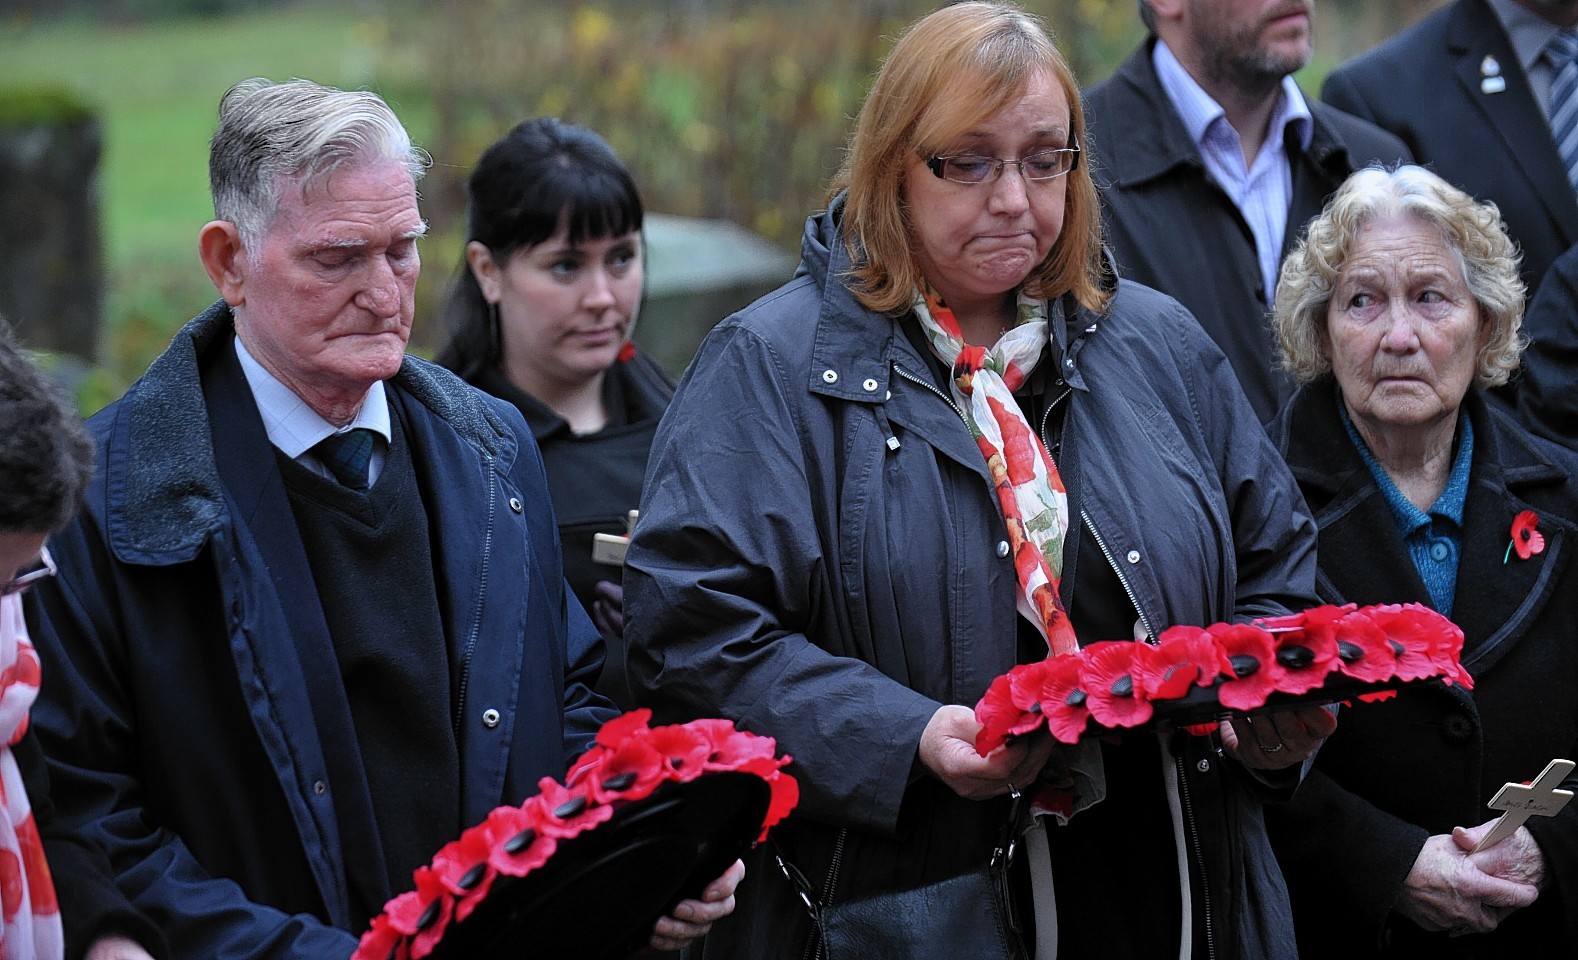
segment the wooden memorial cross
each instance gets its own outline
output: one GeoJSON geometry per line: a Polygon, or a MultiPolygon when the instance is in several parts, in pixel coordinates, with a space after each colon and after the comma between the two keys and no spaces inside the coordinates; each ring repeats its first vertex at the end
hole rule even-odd
{"type": "Polygon", "coordinates": [[[1492,829],[1475,847],[1473,853],[1489,847],[1513,833],[1533,815],[1554,816],[1573,798],[1573,791],[1558,788],[1558,784],[1578,765],[1567,759],[1553,759],[1535,781],[1527,785],[1509,782],[1502,787],[1488,804],[1490,808],[1505,811],[1492,829]]]}

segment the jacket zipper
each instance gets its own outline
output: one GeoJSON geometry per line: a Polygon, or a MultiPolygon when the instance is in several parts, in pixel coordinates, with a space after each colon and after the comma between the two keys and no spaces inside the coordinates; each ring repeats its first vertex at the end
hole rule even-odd
{"type": "Polygon", "coordinates": [[[1136,595],[1128,579],[1124,574],[1093,521],[1087,510],[1081,509],[1080,514],[1083,521],[1091,533],[1100,550],[1117,576],[1129,600],[1134,607],[1146,634],[1147,643],[1156,644],[1158,636],[1145,612],[1139,603],[1136,595]]]}
{"type": "MultiPolygon", "coordinates": [[[[1208,873],[1201,849],[1198,829],[1195,820],[1183,758],[1179,757],[1175,762],[1177,770],[1176,777],[1179,789],[1188,841],[1200,872],[1200,892],[1205,922],[1205,932],[1208,958],[1215,958],[1215,939],[1212,925],[1211,898],[1208,873]]],[[[1148,643],[1156,644],[1157,635],[1130,584],[1087,511],[1081,510],[1081,517],[1108,563],[1115,573],[1135,610],[1146,633],[1148,643]]],[[[1187,876],[1183,876],[1180,882],[1187,882],[1187,876]]]]}
{"type": "Polygon", "coordinates": [[[817,908],[817,914],[814,935],[805,952],[805,960],[819,960],[823,957],[822,926],[819,915],[820,909],[831,905],[841,867],[848,831],[848,827],[839,829],[835,842],[827,874],[817,908]]]}
{"type": "Polygon", "coordinates": [[[951,398],[943,393],[932,384],[907,371],[894,362],[891,367],[901,378],[920,386],[937,396],[949,405],[956,413],[968,429],[969,421],[965,414],[951,398]]]}
{"type": "MultiPolygon", "coordinates": [[[[1209,885],[1206,865],[1202,852],[1186,775],[1184,758],[1180,756],[1175,759],[1181,801],[1191,849],[1194,855],[1201,877],[1200,889],[1204,918],[1205,931],[1208,959],[1216,956],[1209,885]]],[[[1192,952],[1192,944],[1183,946],[1192,952]]]]}

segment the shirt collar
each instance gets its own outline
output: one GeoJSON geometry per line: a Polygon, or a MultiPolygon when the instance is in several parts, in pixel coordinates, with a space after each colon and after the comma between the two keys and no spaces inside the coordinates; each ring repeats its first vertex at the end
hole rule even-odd
{"type": "MultiPolygon", "coordinates": [[[[239,337],[234,337],[237,355],[271,443],[289,458],[298,458],[324,438],[342,429],[327,421],[258,362],[249,352],[239,337]]],[[[388,404],[382,381],[373,384],[353,419],[343,429],[366,428],[374,430],[388,442],[392,440],[388,404]]]]}
{"type": "Polygon", "coordinates": [[[1446,485],[1428,511],[1422,511],[1405,497],[1371,452],[1354,426],[1338,390],[1337,395],[1338,412],[1347,434],[1374,478],[1405,537],[1421,527],[1429,525],[1432,517],[1448,520],[1461,529],[1473,449],[1473,429],[1466,410],[1460,410],[1458,421],[1458,446],[1446,485]]]}
{"type": "MultiPolygon", "coordinates": [[[[1192,141],[1204,153],[1204,141],[1213,125],[1226,122],[1225,111],[1194,79],[1180,63],[1164,41],[1157,39],[1152,51],[1152,61],[1161,85],[1171,101],[1192,141]]],[[[1285,76],[1281,85],[1281,96],[1270,120],[1270,130],[1279,132],[1279,136],[1266,138],[1280,147],[1289,125],[1293,127],[1301,149],[1307,150],[1313,138],[1313,119],[1307,103],[1300,89],[1291,76],[1285,76]]]]}
{"type": "Polygon", "coordinates": [[[1560,30],[1557,26],[1531,12],[1513,0],[1490,0],[1490,5],[1501,24],[1518,59],[1527,74],[1540,58],[1547,44],[1560,30]]]}

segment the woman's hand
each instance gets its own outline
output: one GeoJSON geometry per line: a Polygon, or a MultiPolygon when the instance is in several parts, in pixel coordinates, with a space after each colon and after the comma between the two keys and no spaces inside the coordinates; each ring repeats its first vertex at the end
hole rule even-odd
{"type": "Polygon", "coordinates": [[[84,960],[153,960],[152,956],[139,944],[132,940],[119,936],[107,936],[95,940],[84,955],[84,960]]]}
{"type": "Polygon", "coordinates": [[[622,585],[609,581],[599,581],[594,584],[594,598],[591,613],[595,626],[606,636],[623,637],[624,627],[622,585]]]}
{"type": "Polygon", "coordinates": [[[923,732],[918,749],[919,758],[925,767],[962,797],[979,800],[1003,795],[1010,792],[1010,786],[1020,790],[1033,782],[1047,763],[1055,744],[1051,737],[1040,731],[1000,747],[983,759],[975,749],[975,739],[982,727],[975,719],[974,711],[962,705],[945,705],[936,711],[923,732]]]}
{"type": "Polygon", "coordinates": [[[1473,828],[1455,828],[1452,835],[1454,842],[1467,853],[1478,868],[1488,874],[1542,889],[1545,882],[1545,868],[1542,851],[1529,829],[1521,826],[1513,833],[1485,850],[1474,853],[1474,848],[1486,834],[1490,832],[1497,820],[1492,820],[1473,828]]]}
{"type": "Polygon", "coordinates": [[[1533,904],[1539,892],[1536,886],[1486,873],[1468,852],[1487,829],[1486,825],[1471,832],[1457,827],[1452,834],[1433,835],[1427,840],[1408,875],[1394,907],[1396,911],[1426,930],[1451,932],[1455,934],[1491,932],[1512,911],[1533,904]]]}
{"type": "Polygon", "coordinates": [[[723,874],[709,885],[698,900],[686,900],[679,903],[671,914],[660,919],[655,926],[648,945],[651,949],[659,951],[679,950],[691,941],[706,935],[714,922],[732,913],[735,907],[734,892],[746,873],[743,862],[736,860],[723,874]]]}
{"type": "Polygon", "coordinates": [[[1219,726],[1224,746],[1246,767],[1267,770],[1279,770],[1302,763],[1317,751],[1321,743],[1335,731],[1337,724],[1336,716],[1322,705],[1294,707],[1248,717],[1237,717],[1219,726]]]}

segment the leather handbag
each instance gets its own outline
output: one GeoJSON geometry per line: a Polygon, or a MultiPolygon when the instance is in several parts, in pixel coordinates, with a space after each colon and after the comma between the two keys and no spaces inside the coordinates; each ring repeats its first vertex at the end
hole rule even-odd
{"type": "MultiPolygon", "coordinates": [[[[1016,833],[1024,802],[1016,796],[1013,811],[988,862],[964,874],[914,888],[883,892],[841,902],[820,903],[807,879],[779,854],[776,861],[809,910],[816,932],[806,954],[808,960],[866,960],[879,956],[914,960],[1029,960],[1009,886],[1009,869],[1016,855],[1016,833]]],[[[832,889],[840,859],[836,851],[828,889],[832,889]]],[[[842,850],[847,830],[836,839],[835,851],[842,850]]]]}

